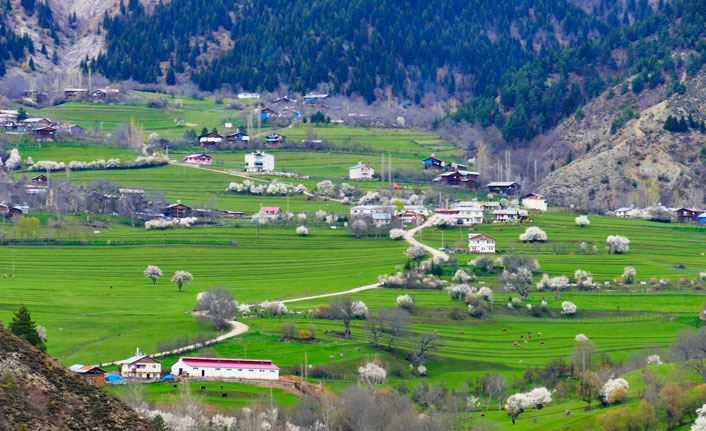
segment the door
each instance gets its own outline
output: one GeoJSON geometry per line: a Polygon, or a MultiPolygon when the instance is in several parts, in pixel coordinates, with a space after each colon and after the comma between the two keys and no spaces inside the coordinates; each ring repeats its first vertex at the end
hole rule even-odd
{"type": "Polygon", "coordinates": [[[202,377],[205,376],[205,370],[201,370],[201,373],[202,377]]]}
{"type": "Polygon", "coordinates": [[[183,372],[183,369],[181,368],[179,368],[179,373],[177,373],[181,376],[183,372]]]}

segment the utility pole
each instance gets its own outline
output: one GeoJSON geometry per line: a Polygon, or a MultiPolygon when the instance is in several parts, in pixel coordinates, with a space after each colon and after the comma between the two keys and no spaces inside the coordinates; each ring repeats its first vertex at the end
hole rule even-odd
{"type": "Polygon", "coordinates": [[[537,178],[537,159],[534,159],[534,181],[536,184],[537,178]]]}
{"type": "Polygon", "coordinates": [[[389,159],[388,172],[389,183],[389,187],[392,188],[392,158],[391,154],[388,155],[389,159]]]}
{"type": "Polygon", "coordinates": [[[381,179],[383,188],[384,188],[385,180],[385,156],[383,152],[381,155],[381,179]]]}

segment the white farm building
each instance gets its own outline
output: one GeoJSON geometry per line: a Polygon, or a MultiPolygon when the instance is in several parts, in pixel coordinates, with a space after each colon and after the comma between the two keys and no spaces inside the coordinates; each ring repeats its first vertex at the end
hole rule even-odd
{"type": "Polygon", "coordinates": [[[495,239],[486,234],[469,232],[469,251],[472,253],[495,253],[495,239]]]}
{"type": "Polygon", "coordinates": [[[275,380],[279,380],[279,367],[273,364],[271,360],[241,359],[213,358],[191,357],[180,357],[178,361],[171,366],[171,374],[175,376],[196,377],[208,377],[231,378],[252,379],[275,380]]]}
{"type": "Polygon", "coordinates": [[[259,151],[255,151],[244,156],[246,172],[253,173],[270,173],[274,171],[275,165],[275,160],[274,155],[259,151]]]}
{"type": "Polygon", "coordinates": [[[374,174],[374,169],[371,167],[366,165],[361,162],[349,168],[349,178],[352,180],[368,179],[372,179],[374,174]]]}

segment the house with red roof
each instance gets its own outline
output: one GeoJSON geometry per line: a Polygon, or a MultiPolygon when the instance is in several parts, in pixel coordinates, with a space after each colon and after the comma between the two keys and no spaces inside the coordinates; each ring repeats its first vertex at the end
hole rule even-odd
{"type": "Polygon", "coordinates": [[[245,379],[279,380],[279,367],[273,364],[271,360],[247,359],[214,358],[192,357],[180,357],[178,361],[171,367],[171,374],[175,376],[190,377],[213,377],[222,378],[245,379]]]}

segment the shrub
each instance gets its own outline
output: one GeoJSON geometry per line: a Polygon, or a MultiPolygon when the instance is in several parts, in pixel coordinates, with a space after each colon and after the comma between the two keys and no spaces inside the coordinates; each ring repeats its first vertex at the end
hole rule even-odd
{"type": "Polygon", "coordinates": [[[309,330],[305,329],[299,329],[298,332],[298,338],[303,339],[312,339],[313,337],[312,333],[309,330]]]}

